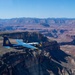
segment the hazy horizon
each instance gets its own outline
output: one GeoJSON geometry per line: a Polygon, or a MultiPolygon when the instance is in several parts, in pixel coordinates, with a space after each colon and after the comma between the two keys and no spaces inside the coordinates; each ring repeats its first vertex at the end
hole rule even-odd
{"type": "Polygon", "coordinates": [[[63,17],[49,17],[45,18],[33,17],[13,17],[11,18],[0,18],[1,19],[13,19],[24,18],[36,19],[75,19],[75,18],[71,18],[63,17]]]}

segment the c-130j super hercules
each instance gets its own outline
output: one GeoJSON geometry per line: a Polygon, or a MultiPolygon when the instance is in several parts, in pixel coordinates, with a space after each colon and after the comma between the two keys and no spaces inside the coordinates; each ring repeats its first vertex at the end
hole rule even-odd
{"type": "Polygon", "coordinates": [[[39,49],[33,45],[38,45],[39,43],[38,42],[26,43],[19,39],[16,39],[17,44],[11,44],[11,43],[7,36],[4,36],[3,39],[3,45],[4,47],[9,49],[10,48],[12,47],[16,49],[23,48],[34,49],[32,50],[37,49],[39,49]]]}

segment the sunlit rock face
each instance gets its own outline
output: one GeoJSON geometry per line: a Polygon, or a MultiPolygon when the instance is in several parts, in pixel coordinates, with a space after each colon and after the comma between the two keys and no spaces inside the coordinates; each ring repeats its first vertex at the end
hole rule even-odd
{"type": "Polygon", "coordinates": [[[7,53],[2,56],[1,61],[4,63],[0,65],[2,65],[0,68],[1,70],[3,67],[3,65],[6,65],[3,71],[0,70],[1,72],[1,74],[4,74],[9,75],[7,74],[12,75],[48,75],[52,74],[55,75],[53,74],[58,75],[62,74],[62,71],[64,68],[66,72],[66,69],[62,66],[51,59],[51,56],[47,53],[49,52],[43,52],[39,50],[37,51],[29,51],[28,53],[24,52],[13,52],[7,53]]]}

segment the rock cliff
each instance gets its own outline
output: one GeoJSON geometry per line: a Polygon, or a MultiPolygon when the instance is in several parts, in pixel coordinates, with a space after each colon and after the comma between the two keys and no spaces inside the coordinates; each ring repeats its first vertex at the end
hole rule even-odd
{"type": "Polygon", "coordinates": [[[41,45],[42,46],[38,45],[37,48],[38,46],[38,50],[25,49],[20,51],[14,52],[15,51],[9,52],[8,52],[4,54],[0,57],[0,75],[72,75],[72,73],[71,69],[66,66],[62,64],[62,62],[64,63],[68,63],[68,60],[65,58],[69,57],[70,57],[70,56],[61,50],[60,51],[60,47],[59,44],[55,41],[51,41],[41,34],[33,32],[17,32],[19,33],[15,33],[3,34],[1,35],[7,35],[8,37],[16,39],[16,38],[23,39],[24,42],[30,42],[34,41],[35,43],[35,41],[40,43],[41,45]]]}

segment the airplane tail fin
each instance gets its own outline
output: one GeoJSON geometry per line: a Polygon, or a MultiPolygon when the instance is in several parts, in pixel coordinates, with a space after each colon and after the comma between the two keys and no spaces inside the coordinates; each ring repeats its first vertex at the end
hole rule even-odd
{"type": "Polygon", "coordinates": [[[3,39],[4,37],[3,42],[3,46],[11,46],[12,45],[9,40],[8,37],[4,36],[3,39]]]}

